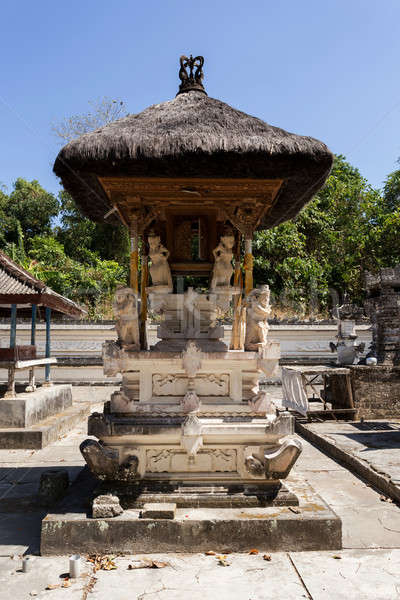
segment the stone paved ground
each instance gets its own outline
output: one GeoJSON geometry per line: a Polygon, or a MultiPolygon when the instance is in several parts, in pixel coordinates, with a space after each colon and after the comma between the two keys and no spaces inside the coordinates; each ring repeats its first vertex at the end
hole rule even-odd
{"type": "Polygon", "coordinates": [[[376,473],[385,476],[395,489],[399,492],[395,497],[400,498],[400,419],[387,419],[361,422],[338,422],[330,421],[319,423],[302,423],[303,427],[315,434],[322,440],[326,440],[333,450],[338,449],[376,473]]]}
{"type": "MultiPolygon", "coordinates": [[[[343,520],[343,551],[336,552],[273,553],[270,561],[264,561],[262,555],[228,555],[229,566],[221,566],[215,556],[195,555],[159,555],[159,559],[170,564],[163,569],[148,568],[129,570],[127,566],[139,557],[120,557],[116,559],[117,570],[94,572],[91,563],[83,563],[83,576],[66,588],[45,589],[48,584],[59,586],[68,570],[68,557],[36,557],[30,574],[20,573],[20,555],[25,552],[38,554],[40,525],[43,512],[31,509],[31,501],[36,491],[41,472],[50,467],[68,467],[71,478],[75,477],[83,463],[78,447],[85,435],[86,423],[79,428],[41,451],[0,451],[0,599],[24,600],[29,598],[109,600],[198,600],[275,600],[311,599],[316,600],[393,600],[400,597],[400,510],[395,504],[381,501],[381,494],[307,442],[291,478],[305,478],[343,520]]],[[[96,400],[101,399],[93,394],[93,409],[99,410],[96,400]]],[[[81,388],[82,400],[87,399],[85,388],[81,388]]]]}

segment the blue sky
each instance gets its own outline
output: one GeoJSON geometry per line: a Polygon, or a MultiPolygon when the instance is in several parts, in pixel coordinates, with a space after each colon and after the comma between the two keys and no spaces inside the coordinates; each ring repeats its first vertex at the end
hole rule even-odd
{"type": "Polygon", "coordinates": [[[240,0],[204,0],[200,2],[168,0],[126,1],[85,0],[62,2],[42,0],[5,0],[1,3],[0,166],[0,182],[10,189],[15,178],[38,179],[47,190],[58,192],[59,184],[52,172],[52,165],[60,146],[51,132],[51,124],[71,115],[89,112],[89,101],[106,96],[123,99],[129,112],[138,112],[148,106],[174,97],[178,87],[178,58],[183,53],[203,54],[205,58],[205,84],[208,94],[285,129],[321,139],[336,153],[343,153],[375,187],[380,187],[387,174],[397,167],[396,161],[400,154],[400,2],[396,0],[240,0]]]}

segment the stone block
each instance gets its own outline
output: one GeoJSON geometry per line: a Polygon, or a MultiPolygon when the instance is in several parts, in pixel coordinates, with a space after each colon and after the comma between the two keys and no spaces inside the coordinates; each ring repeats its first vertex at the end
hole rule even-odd
{"type": "Polygon", "coordinates": [[[365,366],[357,366],[350,367],[353,392],[354,405],[357,410],[357,419],[379,419],[400,417],[400,367],[387,365],[365,366]]]}
{"type": "Polygon", "coordinates": [[[110,494],[97,496],[94,500],[92,507],[92,518],[112,518],[119,515],[123,513],[123,509],[120,505],[119,500],[117,496],[110,494]]]}
{"type": "Polygon", "coordinates": [[[39,486],[39,490],[38,495],[40,504],[46,506],[54,504],[64,497],[69,486],[69,477],[67,469],[53,469],[44,472],[41,476],[39,486]]]}
{"type": "Polygon", "coordinates": [[[72,406],[72,389],[71,385],[53,385],[55,386],[44,388],[40,388],[33,392],[18,394],[15,398],[9,399],[4,398],[0,399],[0,428],[24,428],[29,427],[45,419],[50,416],[63,411],[72,406]]]}
{"type": "Polygon", "coordinates": [[[140,516],[144,519],[174,519],[176,511],[176,503],[146,503],[143,508],[140,516]]]}

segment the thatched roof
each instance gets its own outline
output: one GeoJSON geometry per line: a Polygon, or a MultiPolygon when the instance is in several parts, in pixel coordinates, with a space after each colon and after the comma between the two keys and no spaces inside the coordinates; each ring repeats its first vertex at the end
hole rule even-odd
{"type": "Polygon", "coordinates": [[[0,250],[0,314],[7,314],[6,308],[13,304],[24,306],[34,304],[38,306],[48,307],[59,313],[75,318],[83,317],[87,314],[85,310],[73,301],[55,292],[44,283],[34,277],[0,250]]]}
{"type": "Polygon", "coordinates": [[[138,114],[128,116],[70,142],[60,152],[55,162],[54,171],[61,179],[64,186],[72,195],[85,214],[95,220],[103,221],[104,216],[111,208],[107,196],[97,180],[97,176],[267,178],[285,180],[273,208],[265,217],[262,227],[271,227],[295,216],[323,184],[330,172],[333,156],[325,144],[313,138],[289,133],[233,108],[227,104],[196,91],[178,94],[173,100],[152,106],[138,114]]]}

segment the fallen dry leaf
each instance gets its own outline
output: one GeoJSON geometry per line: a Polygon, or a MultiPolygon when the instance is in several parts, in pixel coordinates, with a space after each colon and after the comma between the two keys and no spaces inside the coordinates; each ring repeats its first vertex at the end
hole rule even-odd
{"type": "Polygon", "coordinates": [[[205,555],[211,556],[215,556],[216,554],[217,553],[211,550],[210,550],[206,552],[205,551],[205,555]]]}
{"type": "Polygon", "coordinates": [[[382,495],[380,496],[380,500],[384,502],[393,503],[393,502],[392,498],[382,495]]]}
{"type": "Polygon", "coordinates": [[[338,555],[333,555],[333,558],[336,559],[341,559],[342,557],[338,555]]]}
{"type": "Polygon", "coordinates": [[[231,563],[224,558],[220,557],[218,561],[218,564],[225,567],[231,566],[231,563]]]}
{"type": "Polygon", "coordinates": [[[117,569],[117,565],[115,564],[113,556],[91,555],[86,559],[94,565],[94,572],[97,572],[99,570],[112,570],[117,569]]]}
{"type": "Polygon", "coordinates": [[[271,555],[269,554],[264,554],[263,557],[263,559],[267,561],[271,561],[272,559],[271,555]]]}
{"type": "Polygon", "coordinates": [[[168,564],[170,563],[156,560],[148,559],[144,559],[142,560],[134,561],[128,565],[128,570],[138,569],[145,568],[164,568],[170,565],[168,564]]]}
{"type": "Polygon", "coordinates": [[[65,579],[61,587],[66,588],[70,587],[71,585],[71,581],[69,579],[65,579]]]}
{"type": "Polygon", "coordinates": [[[256,549],[251,549],[249,552],[250,555],[255,555],[259,554],[259,551],[256,549]]]}
{"type": "Polygon", "coordinates": [[[60,588],[62,586],[59,584],[48,584],[45,589],[46,590],[52,590],[60,588]]]}

